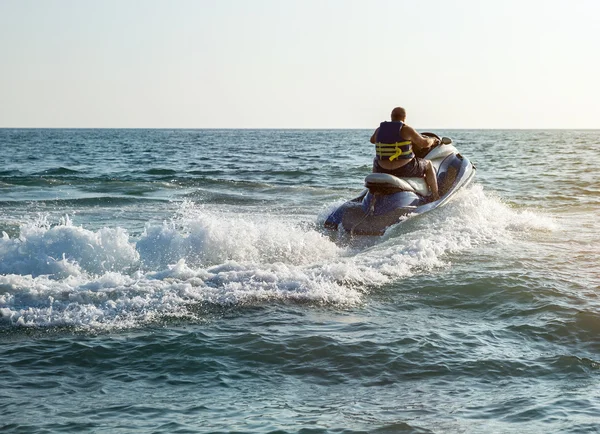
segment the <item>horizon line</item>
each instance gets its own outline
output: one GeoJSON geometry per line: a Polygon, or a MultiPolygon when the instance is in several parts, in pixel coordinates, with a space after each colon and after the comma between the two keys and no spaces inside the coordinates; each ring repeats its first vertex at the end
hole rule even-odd
{"type": "MultiPolygon", "coordinates": [[[[0,130],[64,130],[305,130],[309,131],[324,130],[370,130],[374,127],[12,127],[0,126],[0,130]]],[[[544,131],[577,130],[584,130],[589,131],[600,130],[600,127],[569,127],[555,128],[533,127],[477,127],[473,128],[463,127],[430,127],[424,128],[418,127],[419,130],[502,130],[544,131]]]]}

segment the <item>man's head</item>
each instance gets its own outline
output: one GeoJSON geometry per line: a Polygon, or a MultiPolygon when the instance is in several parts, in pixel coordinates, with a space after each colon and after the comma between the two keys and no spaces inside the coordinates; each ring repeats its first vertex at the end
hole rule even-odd
{"type": "Polygon", "coordinates": [[[396,107],[392,110],[391,115],[391,121],[405,121],[406,117],[406,112],[404,108],[400,107],[396,107]]]}

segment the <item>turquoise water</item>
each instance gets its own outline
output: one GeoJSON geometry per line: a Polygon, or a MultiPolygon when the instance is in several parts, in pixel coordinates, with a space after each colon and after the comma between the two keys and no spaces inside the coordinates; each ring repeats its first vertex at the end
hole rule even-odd
{"type": "Polygon", "coordinates": [[[367,130],[0,130],[0,427],[1,432],[393,433],[398,432],[597,432],[600,428],[600,222],[600,185],[597,174],[600,131],[565,131],[433,130],[453,138],[458,149],[478,166],[475,182],[446,206],[390,229],[383,237],[352,238],[322,229],[323,220],[335,207],[359,193],[372,159],[367,130]]]}

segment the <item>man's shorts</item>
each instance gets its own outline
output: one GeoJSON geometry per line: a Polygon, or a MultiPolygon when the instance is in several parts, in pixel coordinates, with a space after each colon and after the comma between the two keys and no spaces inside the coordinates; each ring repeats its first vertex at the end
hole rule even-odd
{"type": "Polygon", "coordinates": [[[378,163],[377,157],[373,162],[373,173],[385,173],[393,175],[397,177],[404,178],[421,178],[425,177],[427,168],[428,160],[422,159],[415,156],[413,159],[403,166],[399,168],[390,170],[382,168],[378,163]]]}

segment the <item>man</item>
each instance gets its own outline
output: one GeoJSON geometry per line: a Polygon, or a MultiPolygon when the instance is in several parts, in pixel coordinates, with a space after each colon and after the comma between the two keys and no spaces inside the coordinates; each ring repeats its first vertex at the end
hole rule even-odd
{"type": "Polygon", "coordinates": [[[413,146],[418,149],[429,148],[437,143],[437,139],[423,136],[411,127],[405,124],[406,112],[403,107],[395,107],[391,113],[391,122],[382,122],[371,137],[370,142],[376,145],[376,156],[373,163],[373,173],[387,173],[399,177],[424,177],[428,186],[432,193],[433,200],[439,199],[438,186],[435,171],[430,161],[415,157],[413,150],[413,146]]]}

